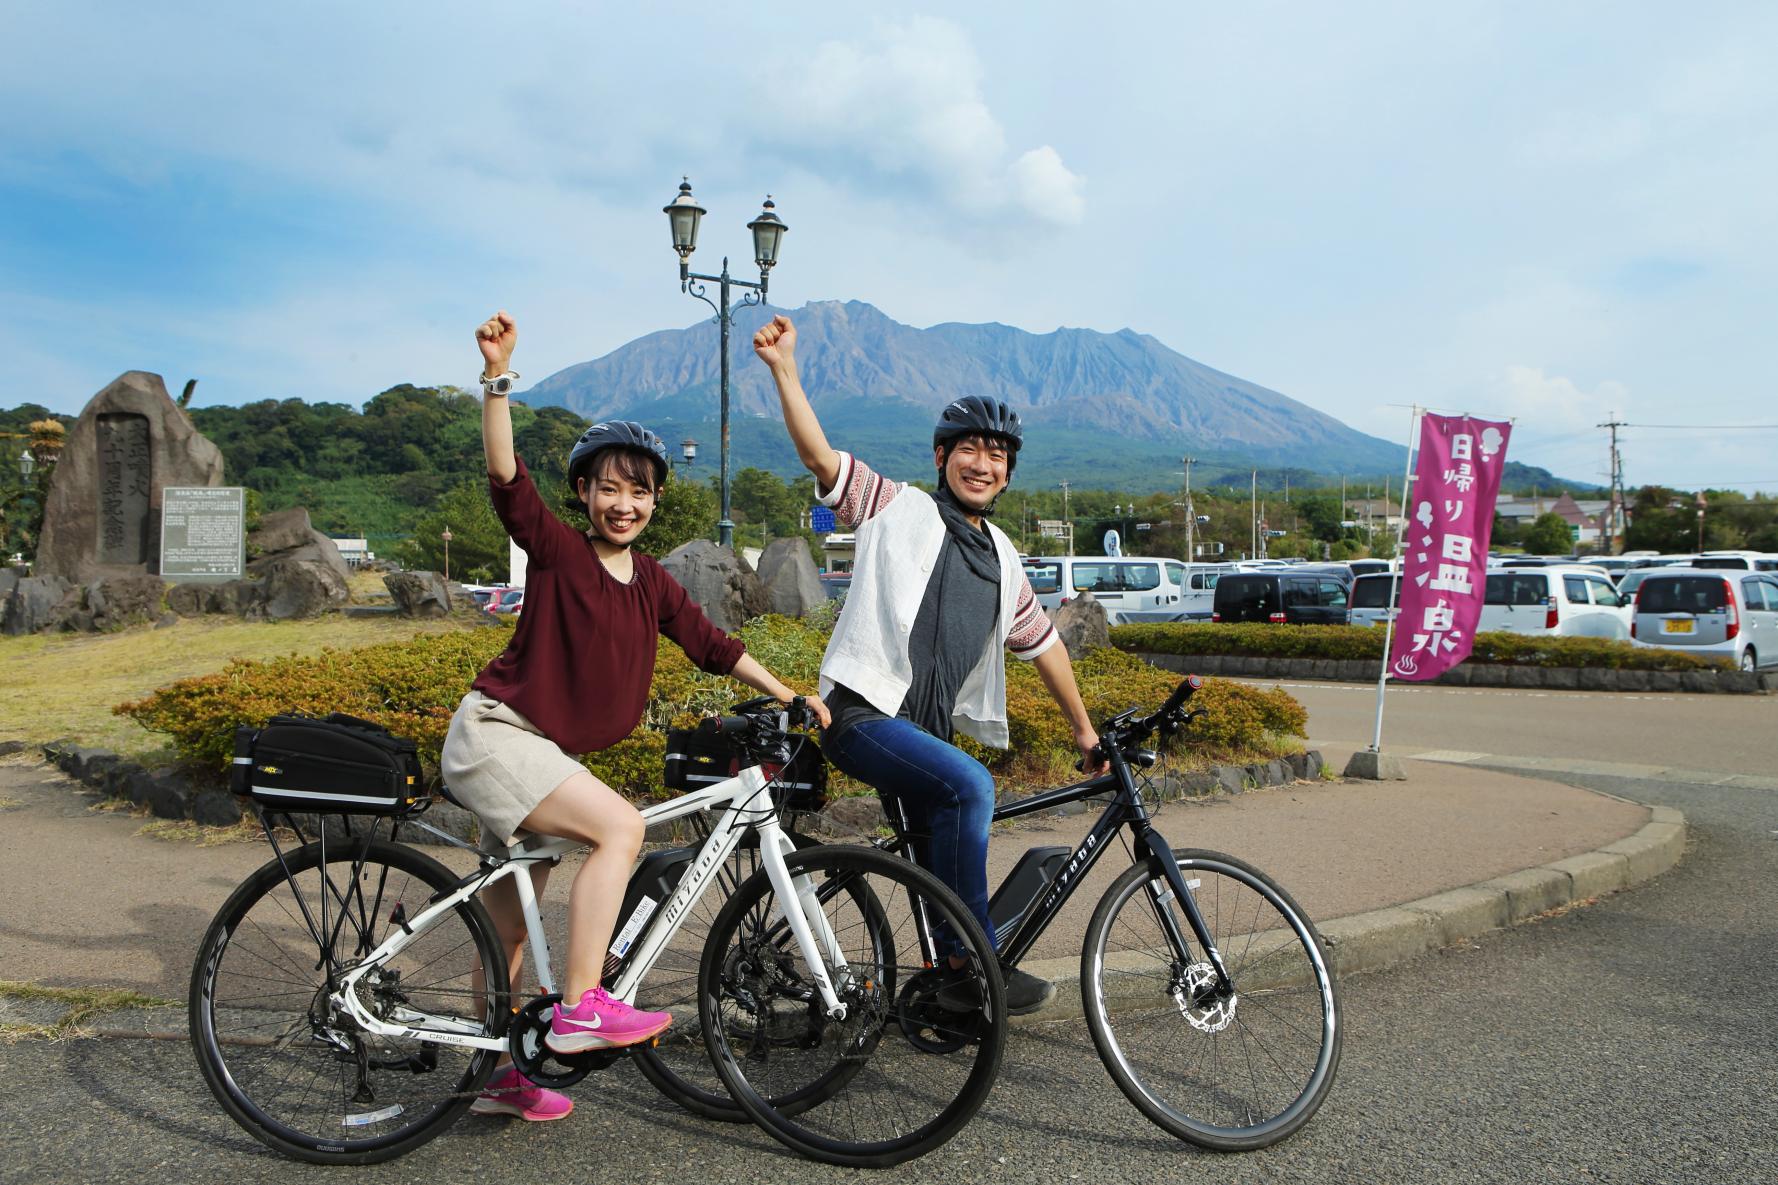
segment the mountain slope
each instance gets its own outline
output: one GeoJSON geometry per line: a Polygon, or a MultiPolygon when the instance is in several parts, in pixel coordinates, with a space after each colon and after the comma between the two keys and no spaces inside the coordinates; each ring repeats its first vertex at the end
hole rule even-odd
{"type": "MultiPolygon", "coordinates": [[[[1037,454],[1066,434],[1066,453],[1089,467],[1096,457],[1130,459],[1131,452],[1174,459],[1187,451],[1234,466],[1293,467],[1331,474],[1398,471],[1404,455],[1401,446],[1370,437],[1279,393],[1212,369],[1127,328],[1112,335],[1075,328],[1038,335],[1004,325],[945,323],[921,330],[895,321],[867,303],[815,302],[790,314],[799,331],[798,355],[806,389],[825,420],[846,404],[847,418],[863,428],[880,421],[885,440],[900,449],[916,447],[941,406],[962,393],[986,394],[1007,401],[1026,417],[1037,454]]],[[[600,358],[567,368],[534,385],[522,397],[535,405],[558,405],[592,418],[624,414],[686,425],[716,417],[719,383],[718,328],[711,320],[687,328],[648,334],[600,358]]],[[[751,354],[750,335],[774,310],[751,308],[737,313],[731,343],[731,415],[778,415],[770,376],[751,354]]]]}

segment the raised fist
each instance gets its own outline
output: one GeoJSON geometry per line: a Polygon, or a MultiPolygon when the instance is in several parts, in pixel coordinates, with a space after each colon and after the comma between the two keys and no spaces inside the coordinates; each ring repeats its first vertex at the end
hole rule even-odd
{"type": "Polygon", "coordinates": [[[485,362],[484,375],[491,378],[510,370],[510,361],[516,342],[516,326],[512,317],[502,310],[479,326],[475,334],[477,343],[485,362]]]}
{"type": "Polygon", "coordinates": [[[778,314],[754,335],[753,344],[756,355],[769,366],[787,365],[793,362],[796,339],[796,332],[791,322],[786,316],[778,314]]]}

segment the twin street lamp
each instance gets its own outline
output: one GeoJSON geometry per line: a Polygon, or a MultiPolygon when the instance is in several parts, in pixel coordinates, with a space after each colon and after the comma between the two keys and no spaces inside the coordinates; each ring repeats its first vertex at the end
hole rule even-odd
{"type": "MultiPolygon", "coordinates": [[[[721,460],[720,465],[721,512],[718,540],[723,547],[733,547],[733,525],[731,515],[729,447],[730,441],[729,416],[731,293],[732,288],[745,289],[735,307],[764,304],[771,269],[775,267],[784,233],[788,228],[776,214],[774,204],[768,195],[760,214],[747,225],[753,236],[755,260],[761,272],[757,284],[730,278],[727,256],[723,259],[721,275],[696,274],[689,271],[689,259],[696,247],[700,219],[706,212],[693,197],[688,179],[681,182],[677,196],[662,209],[669,219],[673,246],[680,259],[681,291],[703,300],[715,310],[720,328],[720,356],[721,460]],[[710,300],[703,281],[719,284],[719,301],[710,300]]],[[[695,460],[696,442],[687,440],[683,446],[687,463],[695,460]]]]}

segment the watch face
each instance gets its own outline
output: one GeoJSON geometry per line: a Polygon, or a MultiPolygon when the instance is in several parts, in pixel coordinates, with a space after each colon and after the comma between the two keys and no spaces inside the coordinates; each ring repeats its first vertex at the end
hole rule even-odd
{"type": "Polygon", "coordinates": [[[491,394],[502,396],[509,394],[514,381],[508,376],[501,376],[490,383],[487,388],[491,394]]]}

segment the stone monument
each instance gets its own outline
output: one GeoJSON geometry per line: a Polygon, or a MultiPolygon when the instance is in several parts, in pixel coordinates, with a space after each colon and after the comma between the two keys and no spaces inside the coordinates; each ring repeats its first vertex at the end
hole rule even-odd
{"type": "Polygon", "coordinates": [[[55,576],[79,585],[110,577],[159,574],[161,492],[165,486],[217,486],[223,479],[223,459],[219,448],[198,432],[187,415],[171,399],[160,376],[133,370],[120,376],[91,399],[68,435],[50,488],[34,570],[38,577],[55,576]]]}

